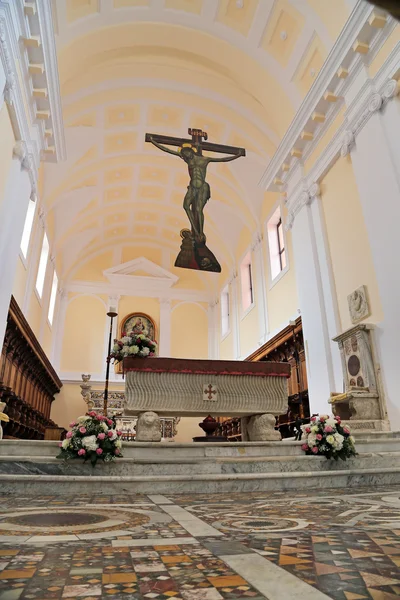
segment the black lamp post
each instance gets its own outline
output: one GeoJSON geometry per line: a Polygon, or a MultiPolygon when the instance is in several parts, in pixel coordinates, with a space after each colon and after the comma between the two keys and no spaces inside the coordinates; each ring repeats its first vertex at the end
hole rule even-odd
{"type": "Polygon", "coordinates": [[[110,359],[111,349],[113,326],[113,320],[117,315],[116,308],[111,306],[109,311],[106,315],[110,317],[110,325],[108,346],[108,350],[106,362],[106,374],[104,394],[104,404],[103,408],[104,416],[108,417],[107,416],[108,408],[108,391],[109,381],[110,359]]]}

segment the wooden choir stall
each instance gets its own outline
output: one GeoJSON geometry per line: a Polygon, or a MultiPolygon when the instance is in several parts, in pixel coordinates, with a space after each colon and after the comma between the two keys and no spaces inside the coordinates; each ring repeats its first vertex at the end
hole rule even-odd
{"type": "Polygon", "coordinates": [[[56,425],[50,418],[51,406],[55,396],[60,390],[62,384],[46,355],[22,313],[14,297],[12,297],[8,315],[6,331],[0,361],[0,403],[5,403],[3,411],[9,418],[9,423],[3,423],[4,438],[41,439],[61,439],[64,430],[56,425]]]}
{"type": "MultiPolygon", "coordinates": [[[[295,426],[299,425],[299,420],[308,420],[310,416],[306,367],[306,363],[301,316],[267,342],[245,360],[254,362],[261,361],[284,362],[289,363],[291,367],[291,375],[288,381],[288,402],[289,408],[287,414],[277,418],[276,428],[281,432],[282,438],[293,437],[295,432],[295,426]]],[[[236,418],[218,417],[220,427],[215,434],[225,436],[231,441],[242,441],[240,419],[236,418]]]]}

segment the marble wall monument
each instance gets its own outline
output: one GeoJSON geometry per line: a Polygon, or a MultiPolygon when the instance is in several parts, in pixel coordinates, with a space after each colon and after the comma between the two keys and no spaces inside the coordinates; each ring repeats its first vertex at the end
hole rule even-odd
{"type": "Polygon", "coordinates": [[[358,324],[333,339],[338,343],[341,357],[345,387],[345,392],[340,394],[332,394],[330,400],[334,414],[339,415],[342,419],[351,421],[353,429],[370,429],[385,430],[389,429],[386,410],[378,380],[378,369],[375,361],[372,337],[374,326],[370,324],[358,324]]]}

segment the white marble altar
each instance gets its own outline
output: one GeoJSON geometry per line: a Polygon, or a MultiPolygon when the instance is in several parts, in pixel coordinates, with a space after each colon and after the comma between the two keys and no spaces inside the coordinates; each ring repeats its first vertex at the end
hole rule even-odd
{"type": "MultiPolygon", "coordinates": [[[[143,420],[143,424],[149,420],[154,421],[154,413],[158,415],[201,416],[207,414],[218,416],[242,417],[246,438],[251,441],[272,441],[280,439],[280,435],[275,429],[275,416],[285,414],[288,408],[287,379],[290,374],[290,365],[282,363],[171,359],[164,358],[150,359],[141,359],[129,358],[124,360],[125,379],[126,383],[124,411],[124,416],[145,414],[149,417],[143,420]]],[[[160,441],[154,424],[152,439],[148,426],[142,433],[139,417],[137,429],[137,439],[144,441],[160,441]]]]}

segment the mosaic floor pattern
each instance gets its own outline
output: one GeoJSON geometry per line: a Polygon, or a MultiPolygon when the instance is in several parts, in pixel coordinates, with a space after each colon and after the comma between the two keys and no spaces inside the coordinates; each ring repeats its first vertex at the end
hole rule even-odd
{"type": "Polygon", "coordinates": [[[66,497],[36,496],[27,498],[0,496],[0,600],[56,600],[83,598],[94,600],[101,598],[142,600],[146,599],[205,600],[292,600],[320,600],[332,598],[336,600],[391,600],[400,597],[400,485],[387,488],[360,488],[345,495],[343,490],[310,491],[310,493],[254,493],[222,495],[120,496],[102,496],[79,495],[66,497]]]}

